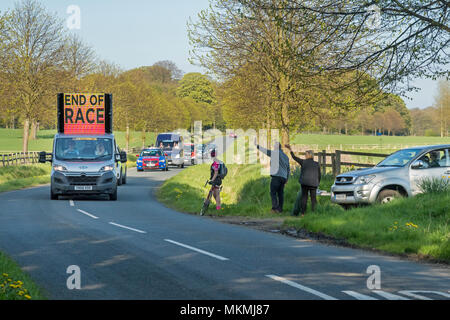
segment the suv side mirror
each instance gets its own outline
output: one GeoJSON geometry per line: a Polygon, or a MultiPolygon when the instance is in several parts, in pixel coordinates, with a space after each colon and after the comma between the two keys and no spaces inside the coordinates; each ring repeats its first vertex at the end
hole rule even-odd
{"type": "Polygon", "coordinates": [[[424,162],[421,160],[416,160],[416,162],[415,160],[411,166],[412,169],[420,169],[424,168],[424,162]]]}
{"type": "Polygon", "coordinates": [[[127,162],[127,155],[125,151],[122,151],[119,153],[120,157],[120,162],[125,163],[127,162]]]}

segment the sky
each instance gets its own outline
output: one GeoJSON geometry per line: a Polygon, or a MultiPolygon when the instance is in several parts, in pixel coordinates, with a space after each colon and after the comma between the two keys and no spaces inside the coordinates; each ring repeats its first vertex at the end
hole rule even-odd
{"type": "MultiPolygon", "coordinates": [[[[92,47],[100,59],[115,63],[126,70],[142,66],[150,66],[160,60],[172,60],[184,73],[206,71],[198,66],[191,65],[188,60],[190,47],[188,39],[186,25],[189,18],[196,19],[198,13],[202,10],[208,8],[209,0],[113,0],[40,0],[50,12],[55,13],[65,22],[72,21],[73,12],[68,12],[68,8],[73,4],[80,9],[80,29],[71,29],[69,31],[80,35],[85,42],[92,47]]],[[[437,90],[437,81],[418,79],[413,84],[421,89],[418,93],[412,92],[407,94],[411,99],[403,98],[408,108],[423,108],[433,105],[437,90]]],[[[14,7],[15,0],[0,0],[0,11],[14,7]]]]}

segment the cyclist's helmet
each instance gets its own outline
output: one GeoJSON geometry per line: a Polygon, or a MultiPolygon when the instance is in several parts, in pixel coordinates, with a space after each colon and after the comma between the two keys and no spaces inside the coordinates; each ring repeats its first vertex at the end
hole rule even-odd
{"type": "Polygon", "coordinates": [[[213,149],[211,152],[211,156],[212,158],[216,156],[216,150],[213,149]]]}

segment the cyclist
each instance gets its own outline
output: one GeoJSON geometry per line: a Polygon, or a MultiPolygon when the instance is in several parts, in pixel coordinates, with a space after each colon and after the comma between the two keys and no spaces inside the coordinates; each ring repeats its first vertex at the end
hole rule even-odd
{"type": "Polygon", "coordinates": [[[219,210],[221,209],[220,192],[220,188],[222,184],[222,180],[220,174],[219,176],[219,171],[221,164],[221,163],[216,157],[216,151],[212,149],[211,153],[211,157],[213,161],[210,171],[211,171],[210,179],[209,184],[213,185],[213,195],[216,201],[216,209],[219,210]]]}

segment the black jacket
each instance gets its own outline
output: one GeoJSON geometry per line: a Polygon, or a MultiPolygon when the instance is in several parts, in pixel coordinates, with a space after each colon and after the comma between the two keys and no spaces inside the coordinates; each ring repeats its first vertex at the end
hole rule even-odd
{"type": "Polygon", "coordinates": [[[293,159],[301,165],[301,174],[299,179],[299,183],[306,186],[313,187],[317,188],[320,184],[321,174],[320,167],[318,163],[312,159],[307,159],[303,160],[295,156],[295,155],[291,150],[291,155],[293,159]]]}

